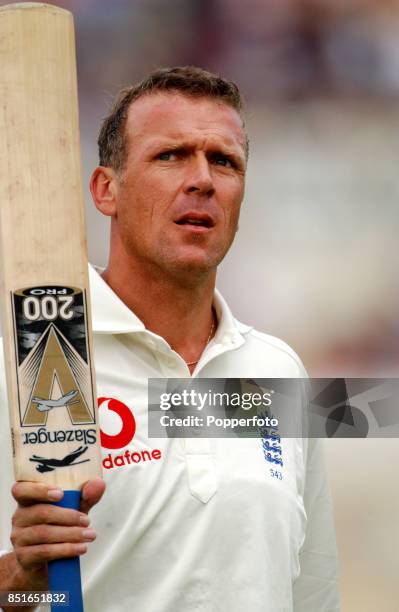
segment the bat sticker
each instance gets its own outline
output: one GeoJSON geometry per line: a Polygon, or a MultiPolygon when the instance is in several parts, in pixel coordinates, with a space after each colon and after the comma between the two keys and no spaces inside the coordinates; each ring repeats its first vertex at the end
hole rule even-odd
{"type": "Polygon", "coordinates": [[[82,461],[74,461],[77,459],[85,452],[87,451],[88,447],[82,447],[82,446],[73,451],[69,453],[62,459],[40,457],[34,454],[29,460],[33,462],[37,462],[36,470],[42,473],[46,472],[53,471],[57,468],[62,467],[68,467],[76,465],[90,461],[90,459],[85,459],[82,461]]]}
{"type": "Polygon", "coordinates": [[[95,421],[93,405],[93,387],[88,355],[86,304],[84,291],[78,288],[50,285],[22,289],[13,293],[12,298],[19,398],[20,427],[37,427],[64,426],[94,425],[95,421]],[[63,414],[56,419],[51,416],[55,413],[63,414]]]}
{"type": "Polygon", "coordinates": [[[36,404],[39,411],[48,411],[56,407],[62,407],[73,404],[78,403],[78,401],[71,401],[71,399],[77,395],[78,391],[77,390],[73,390],[61,397],[55,400],[47,398],[47,399],[32,397],[32,403],[36,404]]]}

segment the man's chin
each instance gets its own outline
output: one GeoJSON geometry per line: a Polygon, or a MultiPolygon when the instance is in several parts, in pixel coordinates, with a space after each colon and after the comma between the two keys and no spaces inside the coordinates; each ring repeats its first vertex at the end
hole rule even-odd
{"type": "Polygon", "coordinates": [[[169,262],[168,268],[168,272],[177,278],[190,282],[190,284],[195,284],[215,273],[217,267],[220,262],[220,258],[214,258],[194,256],[177,258],[169,262]]]}

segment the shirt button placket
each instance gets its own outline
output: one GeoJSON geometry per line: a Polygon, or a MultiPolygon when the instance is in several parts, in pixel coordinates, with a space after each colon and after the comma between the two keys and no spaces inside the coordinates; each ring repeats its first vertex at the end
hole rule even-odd
{"type": "Polygon", "coordinates": [[[184,447],[187,467],[189,488],[192,495],[200,501],[205,504],[213,497],[217,490],[216,468],[211,450],[211,440],[206,438],[196,439],[188,438],[184,440],[184,447]]]}

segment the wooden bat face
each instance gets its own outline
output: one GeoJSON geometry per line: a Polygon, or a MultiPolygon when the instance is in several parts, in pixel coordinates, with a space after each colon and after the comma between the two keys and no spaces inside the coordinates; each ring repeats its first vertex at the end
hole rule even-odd
{"type": "Polygon", "coordinates": [[[96,413],[96,397],[91,358],[90,317],[83,192],[81,182],[74,30],[72,15],[63,9],[48,5],[29,3],[0,7],[0,136],[0,299],[3,317],[2,326],[16,479],[39,480],[67,489],[79,489],[86,480],[101,475],[99,436],[96,413]]]}

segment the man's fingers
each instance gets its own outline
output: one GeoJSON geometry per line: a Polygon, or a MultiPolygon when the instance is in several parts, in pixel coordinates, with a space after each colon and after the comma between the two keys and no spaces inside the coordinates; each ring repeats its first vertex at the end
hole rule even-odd
{"type": "Polygon", "coordinates": [[[90,480],[85,483],[82,489],[82,498],[80,510],[85,513],[88,513],[92,506],[96,504],[101,498],[104,493],[105,489],[105,482],[99,478],[95,478],[97,479],[90,480]]]}
{"type": "Polygon", "coordinates": [[[65,526],[76,526],[87,527],[90,522],[89,517],[84,513],[75,510],[58,507],[52,504],[44,503],[38,503],[30,506],[18,508],[15,512],[12,520],[14,528],[23,528],[31,525],[44,524],[51,524],[65,526]]]}
{"type": "MultiPolygon", "coordinates": [[[[12,494],[14,498],[20,506],[30,506],[39,502],[56,502],[63,498],[63,491],[56,487],[52,487],[42,483],[37,483],[24,481],[14,483],[12,490],[12,494]]],[[[97,503],[101,498],[105,489],[105,483],[101,478],[96,478],[85,483],[82,489],[81,511],[87,514],[91,507],[97,503]]]]}
{"type": "Polygon", "coordinates": [[[90,522],[87,513],[92,506],[100,500],[104,492],[105,484],[100,478],[86,482],[82,490],[81,511],[55,506],[53,502],[60,500],[63,496],[63,491],[42,483],[24,482],[16,482],[12,488],[12,493],[19,506],[13,516],[13,527],[11,535],[11,539],[18,561],[26,571],[32,571],[36,568],[45,567],[45,563],[54,559],[71,557],[83,554],[87,551],[88,543],[94,540],[96,536],[95,532],[88,528],[90,522]]]}
{"type": "Polygon", "coordinates": [[[23,481],[14,483],[11,491],[14,498],[18,503],[19,505],[24,506],[30,505],[39,502],[52,502],[59,501],[63,496],[63,491],[56,487],[52,487],[42,483],[41,483],[23,481]]]}
{"type": "Polygon", "coordinates": [[[88,545],[85,543],[63,543],[61,544],[44,544],[32,546],[22,547],[15,550],[16,555],[19,562],[24,568],[31,570],[33,566],[40,565],[58,558],[62,558],[78,556],[87,552],[88,545]]]}
{"type": "Polygon", "coordinates": [[[33,545],[44,545],[56,543],[77,543],[92,542],[96,537],[96,532],[92,529],[83,529],[79,527],[61,527],[53,525],[45,525],[42,524],[34,526],[16,530],[14,538],[15,542],[14,544],[16,548],[23,547],[29,547],[33,545]]]}

